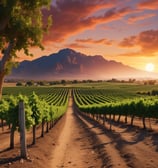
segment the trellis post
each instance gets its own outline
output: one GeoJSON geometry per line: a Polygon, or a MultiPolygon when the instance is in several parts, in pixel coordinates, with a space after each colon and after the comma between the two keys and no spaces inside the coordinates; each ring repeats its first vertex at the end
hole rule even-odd
{"type": "Polygon", "coordinates": [[[20,135],[20,142],[21,148],[20,146],[21,157],[23,158],[27,158],[27,151],[26,142],[26,138],[25,129],[26,131],[25,126],[25,114],[24,107],[24,103],[25,102],[21,101],[19,103],[19,121],[20,135]]]}

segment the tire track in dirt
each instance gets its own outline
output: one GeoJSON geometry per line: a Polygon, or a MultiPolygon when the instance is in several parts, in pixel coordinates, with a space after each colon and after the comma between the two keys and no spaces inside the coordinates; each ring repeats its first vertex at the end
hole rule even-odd
{"type": "Polygon", "coordinates": [[[127,128],[122,128],[114,126],[113,129],[115,132],[119,130],[118,136],[116,138],[116,146],[122,155],[123,154],[126,159],[129,160],[131,166],[135,168],[139,168],[140,166],[143,168],[154,168],[158,167],[157,159],[158,153],[156,149],[156,146],[154,146],[151,137],[152,137],[152,133],[150,131],[139,128],[140,129],[133,128],[130,126],[125,127],[127,128]]]}
{"type": "Polygon", "coordinates": [[[87,125],[91,125],[92,129],[97,136],[98,138],[98,135],[101,137],[100,135],[104,135],[103,141],[107,140],[111,143],[111,147],[113,148],[112,156],[111,153],[110,148],[108,149],[106,143],[105,146],[105,150],[106,152],[110,157],[113,167],[118,167],[118,164],[116,164],[117,160],[116,158],[118,155],[123,159],[126,164],[127,167],[132,168],[157,168],[158,166],[157,155],[158,157],[158,142],[157,138],[158,136],[157,132],[150,132],[150,131],[135,127],[127,126],[129,125],[116,124],[112,126],[112,131],[109,131],[109,127],[107,124],[105,128],[105,126],[92,119],[88,117],[82,113],[79,112],[79,115],[82,121],[83,120],[87,125]],[[98,129],[98,133],[94,128],[92,127],[96,127],[98,129]],[[117,155],[113,153],[113,152],[117,153],[117,155]],[[100,133],[99,132],[100,129],[100,133]]]}
{"type": "Polygon", "coordinates": [[[108,160],[104,160],[105,162],[108,161],[108,164],[105,164],[105,168],[107,167],[116,168],[129,168],[130,166],[126,158],[122,157],[121,158],[120,152],[115,146],[115,139],[111,139],[108,135],[109,134],[101,129],[100,128],[100,124],[98,127],[98,123],[88,118],[80,113],[77,113],[78,116],[84,123],[98,140],[99,141],[101,146],[102,146],[102,151],[104,154],[104,156],[107,156],[108,160]]]}

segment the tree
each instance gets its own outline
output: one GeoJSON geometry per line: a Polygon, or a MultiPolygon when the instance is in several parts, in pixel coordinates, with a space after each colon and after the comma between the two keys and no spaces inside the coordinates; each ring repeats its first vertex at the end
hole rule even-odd
{"type": "Polygon", "coordinates": [[[42,86],[46,85],[46,82],[42,81],[40,81],[36,83],[38,84],[36,85],[42,86]]]}
{"type": "Polygon", "coordinates": [[[22,82],[18,82],[17,81],[16,86],[23,86],[22,82]]]}
{"type": "Polygon", "coordinates": [[[78,80],[73,80],[72,82],[73,84],[77,84],[78,82],[78,80]]]}
{"type": "Polygon", "coordinates": [[[61,84],[65,85],[66,84],[66,80],[62,79],[64,80],[61,80],[61,84]]]}
{"type": "Polygon", "coordinates": [[[33,86],[34,84],[34,82],[32,81],[27,81],[25,85],[26,86],[33,86]]]}
{"type": "Polygon", "coordinates": [[[23,50],[26,55],[33,55],[29,52],[29,48],[35,46],[40,47],[38,48],[44,49],[41,43],[43,35],[43,33],[47,31],[51,24],[51,17],[49,16],[45,22],[42,16],[42,11],[43,7],[49,6],[51,2],[51,0],[3,0],[1,1],[0,2],[0,53],[1,57],[0,64],[0,100],[2,96],[2,91],[3,83],[5,75],[9,73],[14,66],[16,65],[17,51],[23,50]]]}

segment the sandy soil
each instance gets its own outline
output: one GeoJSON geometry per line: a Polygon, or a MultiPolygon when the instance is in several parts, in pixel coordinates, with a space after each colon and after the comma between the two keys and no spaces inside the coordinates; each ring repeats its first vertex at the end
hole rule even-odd
{"type": "MultiPolygon", "coordinates": [[[[108,124],[102,125],[95,121],[77,112],[77,109],[74,107],[72,99],[70,97],[69,106],[67,112],[58,122],[54,127],[54,128],[47,133],[44,138],[40,138],[40,131],[38,131],[38,136],[36,145],[28,145],[29,160],[23,160],[19,158],[19,146],[18,141],[19,137],[16,133],[16,145],[14,150],[6,150],[9,143],[9,133],[7,127],[3,133],[0,130],[0,167],[4,168],[8,167],[15,168],[42,168],[46,167],[51,168],[141,168],[158,168],[158,133],[156,129],[153,131],[148,131],[137,127],[133,127],[123,124],[113,124],[112,131],[109,131],[109,127],[108,124]]],[[[31,135],[32,134],[28,133],[27,138],[28,144],[31,144],[31,135]]]]}

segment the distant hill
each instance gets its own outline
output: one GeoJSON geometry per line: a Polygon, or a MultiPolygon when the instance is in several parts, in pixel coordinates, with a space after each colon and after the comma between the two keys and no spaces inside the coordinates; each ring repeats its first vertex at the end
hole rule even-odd
{"type": "Polygon", "coordinates": [[[21,62],[17,69],[13,69],[12,73],[9,77],[9,78],[16,79],[25,79],[44,80],[48,80],[69,79],[100,79],[105,80],[103,79],[120,78],[137,78],[139,77],[144,78],[149,76],[149,73],[142,71],[136,69],[125,65],[121,63],[114,61],[111,60],[109,61],[103,58],[102,56],[98,55],[92,56],[88,56],[86,55],[67,48],[67,49],[60,50],[58,53],[55,53],[48,56],[43,56],[39,58],[32,61],[26,61],[21,62]]]}

